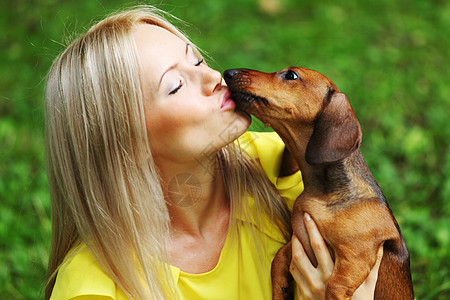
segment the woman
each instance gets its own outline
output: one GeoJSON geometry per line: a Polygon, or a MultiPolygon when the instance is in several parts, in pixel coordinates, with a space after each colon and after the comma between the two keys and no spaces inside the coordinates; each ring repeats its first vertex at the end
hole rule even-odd
{"type": "MultiPolygon", "coordinates": [[[[289,210],[302,189],[301,174],[297,171],[276,134],[244,133],[252,122],[248,115],[237,111],[220,74],[206,65],[198,49],[176,28],[163,17],[164,13],[152,7],[141,7],[111,16],[100,22],[72,43],[55,61],[48,75],[46,91],[46,129],[48,168],[52,205],[53,231],[46,299],[71,299],[81,297],[92,299],[208,299],[271,298],[270,263],[277,250],[290,238],[289,210]]],[[[326,280],[333,270],[333,262],[313,221],[306,214],[306,222],[312,241],[319,246],[316,251],[320,267],[314,268],[306,257],[298,240],[294,239],[293,248],[296,257],[291,266],[300,299],[323,298],[326,280]]],[[[358,291],[363,298],[373,294],[377,273],[377,265],[366,282],[358,291]]]]}

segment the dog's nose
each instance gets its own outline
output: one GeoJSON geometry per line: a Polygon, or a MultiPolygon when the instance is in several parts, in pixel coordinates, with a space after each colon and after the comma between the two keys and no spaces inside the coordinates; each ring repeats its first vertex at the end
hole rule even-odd
{"type": "Polygon", "coordinates": [[[232,79],[235,75],[239,73],[239,69],[228,69],[224,71],[224,78],[227,79],[232,79]]]}

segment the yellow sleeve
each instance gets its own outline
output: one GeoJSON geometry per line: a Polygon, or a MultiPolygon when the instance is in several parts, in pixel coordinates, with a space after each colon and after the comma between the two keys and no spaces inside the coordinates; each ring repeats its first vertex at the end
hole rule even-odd
{"type": "Polygon", "coordinates": [[[280,193],[286,200],[289,208],[292,210],[293,203],[303,190],[304,188],[301,172],[299,171],[291,175],[284,177],[279,177],[285,145],[276,132],[247,132],[239,138],[237,142],[243,150],[256,159],[261,165],[269,180],[273,183],[280,193]]]}
{"type": "Polygon", "coordinates": [[[53,300],[59,300],[74,299],[79,300],[83,299],[90,300],[112,300],[127,299],[121,290],[108,275],[104,272],[94,257],[85,245],[73,250],[67,257],[67,261],[63,263],[58,272],[57,278],[50,299],[53,300]]]}

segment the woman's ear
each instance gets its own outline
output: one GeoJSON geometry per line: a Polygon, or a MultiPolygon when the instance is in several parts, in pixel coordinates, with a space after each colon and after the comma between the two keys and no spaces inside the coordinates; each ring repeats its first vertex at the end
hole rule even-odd
{"type": "Polygon", "coordinates": [[[360,124],[356,117],[354,112],[346,95],[342,93],[337,92],[332,96],[330,101],[316,121],[313,133],[308,143],[305,156],[307,162],[312,165],[332,163],[346,158],[360,146],[362,135],[360,124]]]}

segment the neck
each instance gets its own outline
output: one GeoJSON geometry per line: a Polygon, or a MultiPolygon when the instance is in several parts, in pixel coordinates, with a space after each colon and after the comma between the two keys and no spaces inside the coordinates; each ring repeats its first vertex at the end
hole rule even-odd
{"type": "MultiPolygon", "coordinates": [[[[305,157],[307,145],[312,132],[311,128],[297,124],[296,127],[285,127],[275,129],[280,135],[289,151],[294,157],[302,173],[305,188],[304,193],[310,193],[319,195],[333,193],[339,189],[339,197],[331,197],[323,198],[332,201],[344,198],[353,198],[353,183],[348,180],[348,176],[353,175],[354,167],[348,167],[348,164],[352,165],[354,155],[335,163],[319,165],[311,165],[306,161],[305,157]]],[[[353,178],[356,176],[350,176],[353,178]]]]}
{"type": "Polygon", "coordinates": [[[351,155],[344,159],[334,163],[321,165],[311,165],[307,163],[305,157],[307,144],[312,133],[311,129],[299,127],[293,128],[274,128],[279,134],[285,143],[287,148],[294,157],[302,173],[305,189],[303,193],[317,195],[316,199],[321,199],[331,204],[346,203],[363,198],[368,199],[377,198],[381,200],[385,199],[383,194],[371,174],[359,150],[354,151],[351,155]],[[331,196],[324,197],[324,193],[331,196]]]}
{"type": "Polygon", "coordinates": [[[297,163],[302,173],[305,189],[315,184],[314,175],[316,172],[315,168],[306,162],[305,158],[306,148],[310,137],[312,133],[312,130],[304,126],[298,125],[295,127],[287,127],[273,128],[279,135],[285,144],[287,148],[297,163]],[[297,134],[300,132],[302,134],[297,134]]]}
{"type": "Polygon", "coordinates": [[[220,169],[217,167],[216,154],[201,161],[196,160],[191,162],[172,164],[174,163],[157,163],[159,168],[163,183],[163,190],[167,205],[171,222],[171,235],[187,234],[195,236],[202,236],[205,230],[220,218],[229,215],[224,213],[228,211],[228,203],[220,169]]]}

